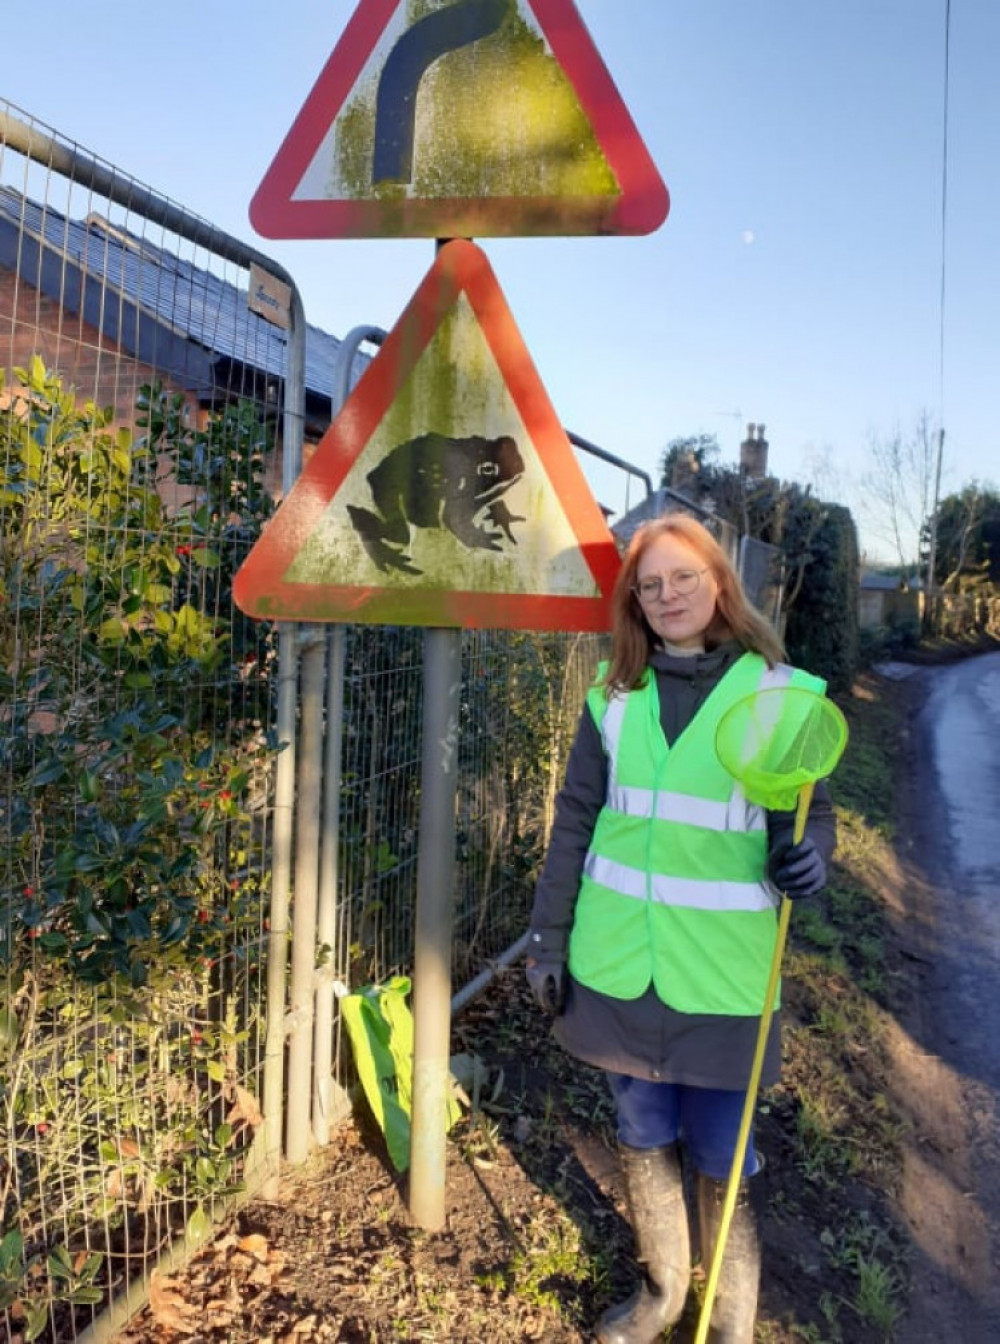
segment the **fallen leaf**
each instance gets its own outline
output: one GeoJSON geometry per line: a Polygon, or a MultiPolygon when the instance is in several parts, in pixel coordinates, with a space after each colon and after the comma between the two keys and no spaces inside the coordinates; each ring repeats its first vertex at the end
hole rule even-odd
{"type": "Polygon", "coordinates": [[[230,1299],[213,1299],[206,1302],[203,1311],[204,1318],[212,1325],[232,1322],[238,1313],[239,1303],[238,1297],[235,1303],[230,1299]]]}
{"type": "Polygon", "coordinates": [[[268,1257],[268,1248],[266,1238],[260,1234],[249,1234],[238,1241],[238,1249],[253,1256],[260,1261],[265,1262],[268,1257]]]}
{"type": "Polygon", "coordinates": [[[234,1124],[242,1121],[254,1128],[263,1123],[263,1117],[257,1102],[252,1093],[238,1084],[233,1084],[233,1090],[235,1097],[235,1101],[226,1117],[227,1123],[234,1124]]]}
{"type": "Polygon", "coordinates": [[[176,1287],[176,1281],[162,1276],[154,1269],[150,1277],[149,1306],[152,1314],[157,1324],[180,1333],[191,1334],[197,1330],[197,1324],[190,1319],[196,1314],[194,1306],[186,1301],[176,1287]]]}

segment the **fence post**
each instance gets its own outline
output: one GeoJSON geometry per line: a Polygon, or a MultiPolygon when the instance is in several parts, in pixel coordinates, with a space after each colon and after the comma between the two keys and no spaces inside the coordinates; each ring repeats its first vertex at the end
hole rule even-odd
{"type": "Polygon", "coordinates": [[[299,1164],[308,1157],[311,1107],[315,981],[316,925],[323,760],[323,691],[326,656],[326,636],[319,626],[300,627],[302,639],[300,690],[301,700],[296,804],[294,894],[288,1027],[289,1043],[288,1057],[286,1155],[290,1164],[299,1164]]]}
{"type": "MultiPolygon", "coordinates": [[[[336,1091],[332,1074],[336,967],[334,962],[340,913],[339,882],[340,802],[346,648],[344,625],[336,624],[327,631],[326,734],[316,934],[319,944],[330,948],[330,965],[319,975],[316,987],[315,1020],[313,1051],[313,1135],[317,1145],[324,1146],[329,1140],[331,1118],[336,1091]]],[[[351,330],[339,345],[334,366],[331,399],[331,421],[336,419],[351,390],[351,375],[356,354],[365,340],[380,346],[387,333],[380,327],[359,326],[351,330]]]]}

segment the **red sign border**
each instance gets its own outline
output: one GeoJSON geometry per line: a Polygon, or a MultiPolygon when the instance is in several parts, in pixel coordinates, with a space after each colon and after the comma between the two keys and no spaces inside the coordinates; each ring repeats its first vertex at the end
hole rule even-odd
{"type": "Polygon", "coordinates": [[[243,612],[262,619],[478,628],[606,631],[610,624],[610,597],[620,566],[617,547],[539,377],[485,253],[471,241],[455,240],[444,245],[406,308],[235,577],[234,598],[243,612]],[[462,292],[467,297],[599,590],[596,597],[494,593],[463,590],[287,583],[281,580],[307,540],[314,534],[326,509],[386,414],[405,380],[462,292]]]}
{"type": "Polygon", "coordinates": [[[622,194],[603,203],[593,197],[500,197],[341,201],[293,200],[293,195],[324,138],[356,85],[358,78],[402,0],[361,0],[260,184],[250,204],[250,220],[257,233],[270,238],[341,238],[628,235],[653,233],[664,221],[670,208],[668,191],[587,29],[572,0],[525,0],[575,91],[622,194]]]}

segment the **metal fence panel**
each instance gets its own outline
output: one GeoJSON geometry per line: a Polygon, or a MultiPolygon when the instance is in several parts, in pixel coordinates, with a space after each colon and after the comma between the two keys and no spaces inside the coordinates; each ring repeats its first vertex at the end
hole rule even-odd
{"type": "MultiPolygon", "coordinates": [[[[526,931],[535,882],[551,828],[555,798],[584,697],[605,648],[602,636],[474,630],[463,634],[456,820],[457,841],[452,979],[459,991],[495,963],[526,931]]],[[[409,628],[357,626],[347,628],[339,827],[341,840],[336,944],[327,954],[335,981],[352,990],[412,971],[420,792],[423,631],[409,628]]],[[[340,1055],[337,1068],[343,1083],[352,1079],[351,1059],[340,1055]]]]}
{"type": "Polygon", "coordinates": [[[261,1123],[260,1109],[272,776],[271,631],[244,620],[231,603],[231,581],[271,503],[284,356],[267,324],[247,311],[248,271],[20,152],[0,129],[0,1049],[0,1321],[8,1336],[74,1341],[111,1294],[125,1294],[178,1236],[204,1234],[215,1202],[246,1179],[261,1123]]]}
{"type": "Polygon", "coordinates": [[[777,629],[781,629],[784,586],[784,553],[780,548],[751,537],[742,536],[739,543],[739,572],[745,591],[753,604],[777,629]]]}

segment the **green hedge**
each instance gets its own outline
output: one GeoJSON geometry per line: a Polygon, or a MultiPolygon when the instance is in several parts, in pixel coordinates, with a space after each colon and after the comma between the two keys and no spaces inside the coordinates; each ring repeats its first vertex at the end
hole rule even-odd
{"type": "Polygon", "coordinates": [[[856,531],[850,511],[843,506],[826,504],[806,498],[786,521],[785,549],[795,551],[797,529],[811,529],[802,586],[787,613],[786,643],[791,661],[825,677],[833,691],[848,689],[861,663],[858,618],[859,555],[856,531]]]}

